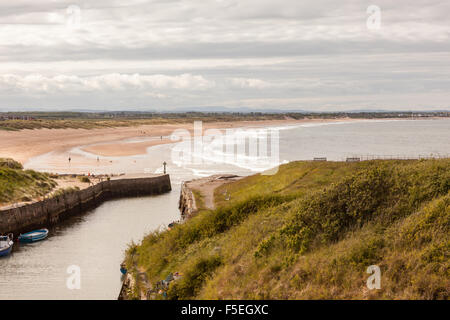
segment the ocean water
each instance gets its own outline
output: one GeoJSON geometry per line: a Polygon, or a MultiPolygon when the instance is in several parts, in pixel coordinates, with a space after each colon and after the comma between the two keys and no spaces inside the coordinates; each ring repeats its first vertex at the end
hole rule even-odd
{"type": "MultiPolygon", "coordinates": [[[[97,163],[97,155],[84,152],[82,146],[58,153],[45,154],[29,160],[25,167],[43,171],[65,173],[69,172],[86,173],[162,173],[162,163],[166,160],[173,187],[172,192],[157,196],[109,201],[84,214],[70,219],[50,230],[50,237],[42,242],[29,245],[15,244],[12,255],[0,259],[0,299],[117,299],[121,284],[121,276],[119,268],[124,252],[131,241],[139,242],[145,234],[165,227],[171,222],[179,219],[178,198],[182,181],[219,173],[232,173],[240,175],[247,175],[270,169],[278,164],[298,160],[310,160],[315,157],[325,157],[329,160],[340,161],[350,157],[386,157],[407,158],[450,155],[450,119],[432,120],[358,121],[334,123],[308,124],[260,128],[244,128],[225,134],[211,131],[203,140],[195,137],[187,137],[181,142],[147,148],[147,154],[124,157],[102,157],[97,163]],[[79,266],[81,273],[81,288],[72,290],[65,285],[70,275],[66,269],[73,265],[79,266]],[[65,162],[69,155],[74,159],[71,164],[65,162]]],[[[141,141],[146,138],[127,139],[127,143],[141,141]]]]}
{"type": "MultiPolygon", "coordinates": [[[[388,157],[407,158],[450,155],[450,119],[434,119],[430,120],[366,120],[346,122],[315,123],[259,128],[242,128],[224,133],[216,132],[207,133],[203,136],[181,137],[172,144],[149,147],[145,154],[121,157],[110,157],[100,156],[97,162],[98,155],[84,151],[82,146],[61,152],[51,152],[31,159],[25,164],[26,168],[49,172],[68,173],[107,173],[162,173],[162,162],[167,162],[167,167],[173,181],[178,181],[220,173],[249,174],[269,169],[281,163],[298,160],[311,160],[315,157],[324,157],[332,161],[342,161],[349,157],[388,157]],[[66,161],[69,157],[73,158],[71,164],[66,161]]],[[[154,137],[139,137],[132,139],[126,139],[121,142],[131,143],[154,139],[154,137]]]]}
{"type": "Polygon", "coordinates": [[[436,156],[450,156],[450,119],[446,120],[420,120],[416,121],[406,120],[394,120],[366,121],[350,123],[338,123],[326,125],[307,126],[297,129],[288,129],[282,143],[281,152],[281,158],[292,160],[308,160],[314,157],[326,157],[330,160],[341,161],[348,157],[356,156],[361,157],[369,157],[378,156],[386,158],[394,157],[399,158],[408,158],[436,156]]]}

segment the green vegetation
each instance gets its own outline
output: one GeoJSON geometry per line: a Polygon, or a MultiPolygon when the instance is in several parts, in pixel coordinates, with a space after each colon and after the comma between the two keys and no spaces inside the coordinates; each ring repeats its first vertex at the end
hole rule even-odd
{"type": "Polygon", "coordinates": [[[52,195],[52,197],[55,197],[67,195],[73,193],[74,193],[80,190],[80,188],[78,187],[66,187],[68,188],[64,188],[56,190],[52,195]]]}
{"type": "Polygon", "coordinates": [[[4,205],[5,204],[24,201],[29,201],[37,197],[42,196],[48,193],[56,186],[56,182],[51,179],[47,174],[36,172],[32,170],[23,170],[21,164],[11,159],[4,159],[0,158],[0,204],[4,205]]]}
{"type": "Polygon", "coordinates": [[[247,113],[203,113],[197,112],[175,113],[138,113],[128,112],[106,113],[57,112],[31,112],[29,113],[0,113],[0,130],[4,130],[13,131],[27,129],[39,129],[43,128],[52,129],[64,129],[68,128],[81,129],[109,128],[116,127],[127,127],[145,125],[188,123],[195,121],[212,122],[221,121],[225,122],[234,121],[267,120],[276,120],[285,119],[285,115],[279,114],[247,113]]]}
{"type": "Polygon", "coordinates": [[[176,225],[171,231],[155,232],[145,237],[140,245],[131,245],[126,258],[129,269],[145,270],[152,285],[178,271],[183,277],[170,283],[166,296],[172,299],[449,299],[450,284],[450,159],[410,161],[371,161],[356,163],[316,162],[296,162],[281,166],[279,172],[273,176],[256,175],[222,186],[215,191],[217,210],[203,210],[182,225],[176,225]],[[381,268],[381,290],[370,290],[366,288],[367,267],[374,264],[381,268]],[[231,200],[225,201],[224,190],[231,194],[231,200]]]}
{"type": "Polygon", "coordinates": [[[195,199],[195,201],[196,207],[200,210],[205,208],[205,205],[204,198],[201,192],[197,190],[193,189],[191,189],[192,192],[195,199]]]}
{"type": "Polygon", "coordinates": [[[22,164],[12,159],[8,158],[0,158],[0,168],[20,169],[24,169],[23,168],[22,164]]]}
{"type": "Polygon", "coordinates": [[[77,128],[88,129],[101,128],[135,126],[157,124],[193,123],[193,121],[214,122],[265,120],[300,119],[317,119],[362,118],[378,119],[383,118],[408,118],[419,117],[423,118],[432,117],[449,117],[450,113],[445,111],[413,113],[411,112],[351,112],[323,113],[297,112],[275,113],[251,112],[181,112],[175,113],[137,112],[129,111],[127,112],[10,112],[0,113],[0,130],[7,130],[12,131],[26,129],[38,129],[43,128],[54,129],[77,128]]]}
{"type": "Polygon", "coordinates": [[[195,261],[191,266],[187,267],[186,271],[184,275],[180,280],[173,283],[170,287],[168,293],[168,297],[172,299],[188,299],[198,294],[203,284],[208,278],[222,263],[220,256],[212,256],[205,258],[201,258],[195,261]]]}
{"type": "Polygon", "coordinates": [[[81,181],[79,182],[88,183],[90,183],[91,182],[89,178],[90,177],[84,176],[80,176],[77,178],[81,181]]]}

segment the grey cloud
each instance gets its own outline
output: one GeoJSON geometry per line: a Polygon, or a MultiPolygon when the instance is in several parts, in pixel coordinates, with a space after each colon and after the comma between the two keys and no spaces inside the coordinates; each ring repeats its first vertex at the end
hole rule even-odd
{"type": "Polygon", "coordinates": [[[126,48],[114,45],[108,48],[92,43],[88,43],[81,45],[65,45],[49,46],[43,51],[41,47],[29,46],[0,46],[0,60],[11,61],[11,56],[30,61],[56,61],[60,60],[71,61],[102,59],[108,59],[127,60],[131,59],[140,60],[167,59],[197,59],[220,58],[247,58],[303,56],[316,55],[320,56],[327,55],[331,56],[363,54],[380,54],[417,53],[450,52],[450,42],[425,41],[417,42],[413,41],[401,43],[387,40],[374,42],[335,40],[322,41],[312,40],[311,41],[261,42],[202,43],[181,43],[176,45],[156,46],[150,46],[142,48],[126,48]]]}
{"type": "Polygon", "coordinates": [[[420,108],[449,107],[447,94],[450,90],[450,23],[447,15],[450,10],[450,2],[437,0],[391,1],[346,0],[342,1],[254,0],[173,0],[89,1],[18,0],[0,3],[0,82],[0,110],[27,105],[42,108],[170,108],[211,105],[305,108],[345,108],[357,105],[369,108],[383,104],[391,108],[420,108]],[[382,9],[381,31],[371,31],[366,29],[367,5],[376,4],[382,9]],[[66,28],[66,7],[77,4],[82,10],[81,24],[75,28],[66,28]],[[184,74],[195,75],[187,81],[194,88],[204,85],[208,90],[189,90],[173,83],[187,83],[178,77],[184,74]],[[42,81],[33,82],[33,75],[40,75],[42,81]],[[164,86],[155,85],[158,81],[172,84],[164,86]],[[134,79],[133,74],[139,74],[140,78],[134,79]]]}

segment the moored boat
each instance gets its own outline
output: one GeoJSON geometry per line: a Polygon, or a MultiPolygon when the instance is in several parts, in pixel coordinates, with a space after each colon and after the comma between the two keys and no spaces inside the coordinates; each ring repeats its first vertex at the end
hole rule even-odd
{"type": "Polygon", "coordinates": [[[42,240],[48,237],[48,229],[39,229],[27,233],[21,234],[18,238],[19,241],[23,243],[30,243],[42,240]]]}
{"type": "Polygon", "coordinates": [[[14,235],[10,234],[6,236],[0,236],[0,257],[2,256],[6,256],[10,254],[14,243],[13,242],[13,236],[14,235]]]}

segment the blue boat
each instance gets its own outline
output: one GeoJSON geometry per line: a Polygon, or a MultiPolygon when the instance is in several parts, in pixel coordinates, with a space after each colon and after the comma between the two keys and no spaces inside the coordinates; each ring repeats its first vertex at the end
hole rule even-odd
{"type": "Polygon", "coordinates": [[[18,238],[19,241],[23,243],[30,243],[38,241],[43,240],[48,237],[48,229],[38,229],[40,230],[36,230],[23,234],[21,234],[18,238]]]}
{"type": "Polygon", "coordinates": [[[14,243],[13,242],[13,236],[14,235],[10,234],[6,236],[0,236],[0,257],[2,256],[6,256],[10,254],[14,243]]]}

